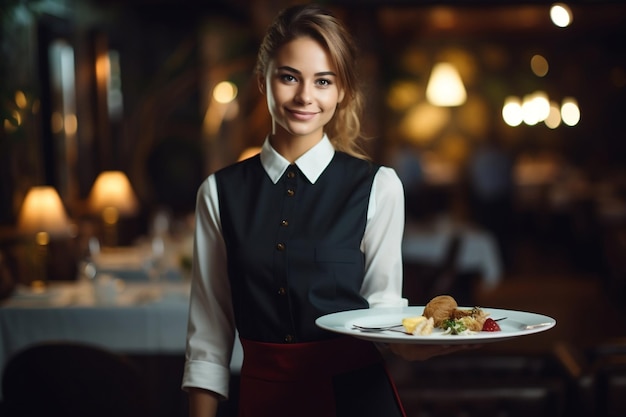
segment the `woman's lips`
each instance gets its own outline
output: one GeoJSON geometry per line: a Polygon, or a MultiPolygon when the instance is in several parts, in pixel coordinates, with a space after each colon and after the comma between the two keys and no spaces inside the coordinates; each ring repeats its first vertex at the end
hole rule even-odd
{"type": "Polygon", "coordinates": [[[318,114],[315,112],[309,112],[296,110],[288,109],[288,111],[292,116],[295,119],[303,121],[307,121],[310,120],[316,116],[318,114]]]}

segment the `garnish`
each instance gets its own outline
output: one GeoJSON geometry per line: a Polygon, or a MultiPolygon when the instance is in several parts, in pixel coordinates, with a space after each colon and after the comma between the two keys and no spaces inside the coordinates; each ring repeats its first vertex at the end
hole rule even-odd
{"type": "Polygon", "coordinates": [[[442,322],[441,328],[447,333],[454,335],[458,335],[466,331],[467,331],[467,327],[459,320],[451,319],[447,319],[442,322]]]}
{"type": "Polygon", "coordinates": [[[498,323],[494,320],[490,318],[487,318],[484,323],[483,326],[482,331],[489,332],[493,332],[500,331],[501,329],[498,323]]]}

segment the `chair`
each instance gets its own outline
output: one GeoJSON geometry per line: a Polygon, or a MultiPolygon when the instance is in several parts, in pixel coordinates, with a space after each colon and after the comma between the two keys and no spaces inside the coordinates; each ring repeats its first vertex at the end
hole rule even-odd
{"type": "Polygon", "coordinates": [[[614,338],[583,349],[567,343],[558,344],[556,352],[558,359],[566,370],[569,378],[571,395],[569,416],[592,417],[620,417],[626,415],[626,338],[614,338]]]}
{"type": "Polygon", "coordinates": [[[454,416],[477,417],[497,417],[501,416],[518,417],[526,416],[541,417],[556,417],[565,415],[564,411],[567,388],[557,363],[551,355],[537,354],[511,354],[475,351],[435,357],[425,361],[407,362],[389,353],[385,357],[389,371],[395,381],[407,415],[414,417],[447,417],[454,416]]]}
{"type": "Polygon", "coordinates": [[[410,305],[424,305],[434,297],[438,295],[447,294],[453,296],[460,306],[474,306],[472,285],[474,281],[472,275],[460,274],[457,267],[457,262],[462,242],[462,237],[456,234],[451,237],[442,260],[436,264],[428,264],[404,260],[403,265],[404,274],[403,287],[403,294],[408,300],[410,305]]]}
{"type": "Polygon", "coordinates": [[[127,417],[148,416],[147,395],[140,373],[124,356],[96,347],[82,344],[64,343],[44,343],[31,346],[17,353],[8,361],[2,376],[3,403],[0,411],[4,417],[13,417],[47,416],[54,417],[127,417]]]}

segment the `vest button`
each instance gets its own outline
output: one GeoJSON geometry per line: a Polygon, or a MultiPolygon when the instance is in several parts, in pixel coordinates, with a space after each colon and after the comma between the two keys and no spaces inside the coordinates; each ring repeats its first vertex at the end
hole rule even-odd
{"type": "Polygon", "coordinates": [[[287,196],[291,197],[295,195],[295,191],[292,189],[288,189],[287,192],[287,196]]]}
{"type": "Polygon", "coordinates": [[[287,178],[291,179],[295,177],[295,173],[293,171],[289,171],[287,174],[287,178]]]}
{"type": "Polygon", "coordinates": [[[284,251],[286,246],[285,245],[284,243],[279,243],[276,245],[276,249],[280,251],[284,251]]]}
{"type": "Polygon", "coordinates": [[[293,335],[287,334],[284,339],[286,343],[292,343],[294,339],[293,335]]]}
{"type": "Polygon", "coordinates": [[[281,222],[281,226],[286,227],[290,224],[289,223],[288,220],[282,220],[281,222]]]}
{"type": "Polygon", "coordinates": [[[284,296],[286,293],[286,289],[284,287],[280,287],[278,290],[278,295],[284,296]]]}

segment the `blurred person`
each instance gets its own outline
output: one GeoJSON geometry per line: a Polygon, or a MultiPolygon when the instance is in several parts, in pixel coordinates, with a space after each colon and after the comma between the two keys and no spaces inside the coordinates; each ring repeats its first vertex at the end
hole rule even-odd
{"type": "Polygon", "coordinates": [[[468,164],[468,177],[470,193],[470,202],[472,218],[492,233],[497,241],[505,266],[510,264],[511,253],[510,240],[513,224],[514,177],[513,177],[514,163],[513,159],[495,134],[491,134],[471,155],[468,164]]]}
{"type": "MultiPolygon", "coordinates": [[[[355,46],[344,26],[330,13],[313,4],[284,9],[271,25],[260,47],[256,69],[260,91],[265,95],[273,124],[259,154],[211,174],[198,189],[191,295],[186,359],[182,387],[189,392],[190,417],[215,417],[220,400],[228,397],[231,353],[237,328],[244,352],[239,395],[239,416],[316,416],[405,416],[403,409],[378,347],[374,343],[321,330],[314,323],[319,316],[346,310],[403,306],[401,243],[404,224],[403,186],[393,169],[373,164],[359,148],[361,96],[357,83],[355,46]]],[[[407,359],[422,359],[464,348],[399,344],[390,346],[393,352],[407,359]]]]}

